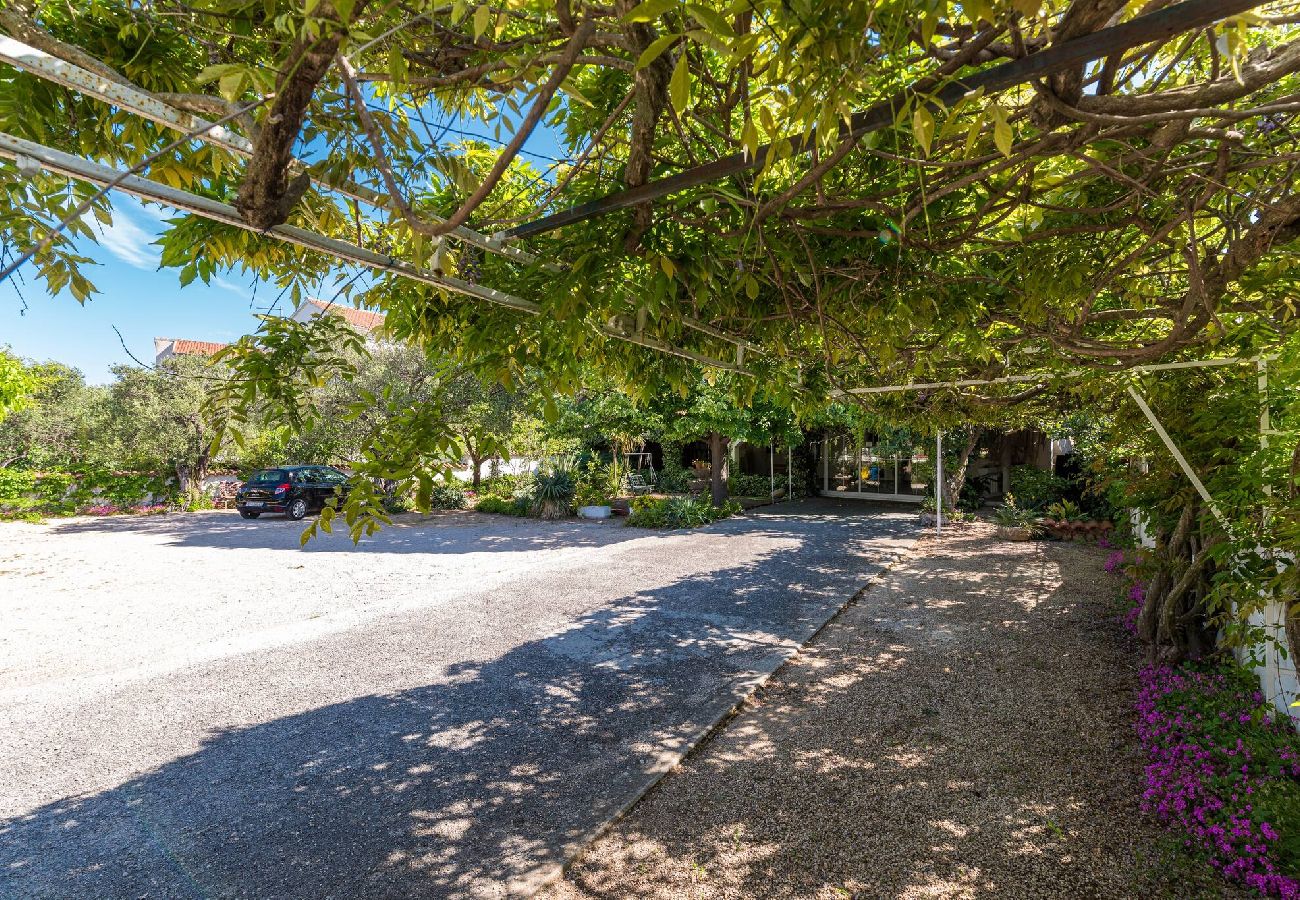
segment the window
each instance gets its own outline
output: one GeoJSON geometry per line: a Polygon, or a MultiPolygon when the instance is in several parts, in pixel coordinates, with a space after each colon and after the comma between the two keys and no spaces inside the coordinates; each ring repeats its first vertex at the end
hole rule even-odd
{"type": "Polygon", "coordinates": [[[248,483],[253,484],[279,484],[285,482],[289,477],[289,473],[282,469],[272,469],[270,470],[261,470],[256,472],[248,479],[248,483]]]}

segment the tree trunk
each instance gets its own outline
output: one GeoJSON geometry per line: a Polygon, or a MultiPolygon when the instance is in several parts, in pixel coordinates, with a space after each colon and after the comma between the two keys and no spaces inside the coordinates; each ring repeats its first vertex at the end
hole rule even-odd
{"type": "Polygon", "coordinates": [[[716,506],[721,506],[728,500],[728,456],[726,451],[729,440],[717,432],[712,432],[709,437],[709,442],[711,462],[711,493],[712,503],[716,506]]]}
{"type": "Polygon", "coordinates": [[[470,459],[472,470],[472,487],[477,491],[480,486],[481,480],[481,468],[485,460],[471,453],[470,459]]]}
{"type": "Polygon", "coordinates": [[[982,432],[982,427],[972,427],[969,436],[958,457],[956,466],[950,471],[945,471],[944,488],[944,501],[947,508],[954,511],[957,507],[957,503],[965,483],[968,465],[982,432]]]}

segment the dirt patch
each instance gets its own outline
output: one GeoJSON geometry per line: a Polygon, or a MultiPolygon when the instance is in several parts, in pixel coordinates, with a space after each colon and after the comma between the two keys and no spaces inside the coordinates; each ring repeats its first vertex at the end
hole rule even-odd
{"type": "Polygon", "coordinates": [[[1082,545],[996,542],[985,525],[927,544],[837,619],[742,711],[571,867],[568,878],[543,895],[549,900],[608,898],[892,898],[1226,896],[1225,888],[1202,869],[1177,862],[1168,837],[1138,810],[1143,763],[1132,730],[1131,700],[1138,664],[1136,649],[1117,623],[1113,581],[1102,570],[1104,552],[1082,545]]]}

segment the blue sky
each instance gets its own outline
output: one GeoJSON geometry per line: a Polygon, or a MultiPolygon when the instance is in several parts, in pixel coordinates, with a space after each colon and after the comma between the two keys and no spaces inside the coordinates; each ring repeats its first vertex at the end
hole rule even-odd
{"type": "MultiPolygon", "coordinates": [[[[0,286],[0,349],[7,345],[19,357],[41,361],[53,360],[80,368],[89,383],[102,384],[112,380],[111,365],[132,363],[131,354],[147,363],[153,362],[153,337],[229,342],[251,331],[257,325],[253,314],[266,312],[275,301],[279,288],[245,277],[229,275],[213,279],[209,286],[198,280],[181,289],[177,269],[158,269],[160,248],[152,245],[171,210],[143,205],[125,194],[113,193],[114,222],[111,228],[99,228],[99,243],[78,240],[79,251],[97,262],[84,271],[100,291],[83,307],[67,291],[51,298],[30,263],[0,286]]],[[[541,168],[561,153],[555,133],[543,125],[525,143],[524,158],[541,168]]],[[[287,297],[271,312],[286,315],[293,311],[287,297]]],[[[481,134],[481,126],[453,123],[481,134]]]]}
{"type": "MultiPolygon", "coordinates": [[[[166,211],[155,207],[146,208],[129,196],[114,194],[114,226],[100,230],[100,243],[77,242],[82,252],[100,264],[84,270],[101,291],[83,306],[67,292],[50,297],[29,264],[0,286],[0,346],[7,344],[18,356],[40,361],[55,360],[80,368],[91,384],[111,381],[110,365],[133,362],[114,330],[115,325],[130,352],[145,362],[152,362],[154,336],[230,342],[254,328],[254,280],[226,276],[204,286],[199,280],[182,290],[176,269],[158,270],[160,248],[152,245],[166,211]]],[[[275,299],[276,289],[263,284],[255,294],[261,312],[275,299]]]]}

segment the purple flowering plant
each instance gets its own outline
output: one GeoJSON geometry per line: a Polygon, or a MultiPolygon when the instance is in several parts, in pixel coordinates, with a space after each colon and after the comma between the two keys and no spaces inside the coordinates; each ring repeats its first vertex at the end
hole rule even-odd
{"type": "Polygon", "coordinates": [[[1129,551],[1109,545],[1112,549],[1104,563],[1104,570],[1109,574],[1121,577],[1125,580],[1119,603],[1123,611],[1120,618],[1121,624],[1128,633],[1137,636],[1137,625],[1146,597],[1147,582],[1140,575],[1143,562],[1142,553],[1129,551]]]}
{"type": "Polygon", "coordinates": [[[1142,807],[1162,822],[1182,832],[1185,847],[1202,855],[1224,876],[1273,897],[1300,898],[1300,737],[1287,717],[1266,704],[1253,673],[1239,666],[1214,667],[1186,664],[1177,668],[1164,665],[1148,666],[1142,670],[1136,706],[1138,735],[1147,757],[1142,807]]]}

